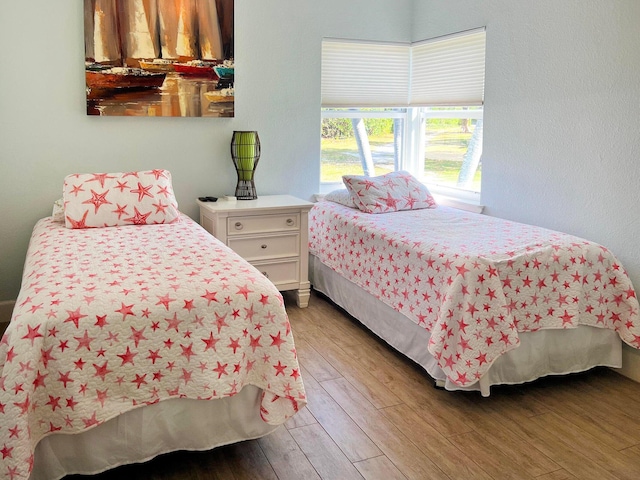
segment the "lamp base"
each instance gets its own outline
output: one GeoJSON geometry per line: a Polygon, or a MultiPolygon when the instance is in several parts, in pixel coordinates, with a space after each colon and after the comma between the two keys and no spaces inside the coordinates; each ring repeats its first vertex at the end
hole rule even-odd
{"type": "Polygon", "coordinates": [[[258,198],[256,188],[253,180],[238,180],[235,192],[235,197],[239,200],[254,200],[258,198]]]}

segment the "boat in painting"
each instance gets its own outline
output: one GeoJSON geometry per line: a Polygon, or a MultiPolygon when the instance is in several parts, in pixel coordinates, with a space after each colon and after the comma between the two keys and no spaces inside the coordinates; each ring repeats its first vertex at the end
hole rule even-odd
{"type": "Polygon", "coordinates": [[[216,65],[219,63],[214,61],[192,60],[182,63],[174,63],[174,70],[178,73],[183,75],[213,78],[219,78],[215,70],[216,65]]]}
{"type": "Polygon", "coordinates": [[[166,59],[161,59],[157,58],[150,61],[148,60],[139,60],[140,67],[146,71],[159,72],[170,72],[174,71],[174,65],[176,62],[176,60],[166,59]]]}
{"type": "Polygon", "coordinates": [[[93,62],[85,62],[85,70],[88,71],[102,71],[107,70],[111,68],[115,65],[97,63],[93,62]]]}
{"type": "Polygon", "coordinates": [[[113,67],[107,69],[95,70],[87,69],[85,73],[87,89],[92,92],[99,91],[114,91],[152,89],[161,87],[166,77],[166,72],[150,72],[139,68],[119,67],[113,67]]]}
{"type": "Polygon", "coordinates": [[[215,71],[220,80],[225,81],[232,84],[234,80],[235,63],[233,58],[222,61],[213,67],[215,71]]]}
{"type": "Polygon", "coordinates": [[[209,91],[204,93],[205,98],[212,103],[227,103],[234,102],[234,88],[225,88],[217,90],[209,91]]]}
{"type": "Polygon", "coordinates": [[[233,80],[234,78],[234,68],[233,66],[229,67],[229,66],[218,65],[213,67],[218,77],[222,80],[233,80]]]}

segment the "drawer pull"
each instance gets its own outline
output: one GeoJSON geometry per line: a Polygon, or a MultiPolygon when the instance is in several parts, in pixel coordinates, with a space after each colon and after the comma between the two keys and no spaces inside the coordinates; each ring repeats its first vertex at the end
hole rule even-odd
{"type": "Polygon", "coordinates": [[[263,271],[264,272],[261,272],[263,276],[266,276],[264,277],[269,278],[269,276],[267,272],[263,271]]]}
{"type": "Polygon", "coordinates": [[[240,222],[236,222],[235,225],[235,229],[238,230],[242,230],[243,228],[243,224],[240,222]]]}
{"type": "Polygon", "coordinates": [[[288,218],[286,221],[286,224],[289,226],[293,226],[295,223],[293,219],[292,218],[288,218]]]}
{"type": "Polygon", "coordinates": [[[267,244],[262,244],[261,247],[263,249],[267,249],[267,244]]]}

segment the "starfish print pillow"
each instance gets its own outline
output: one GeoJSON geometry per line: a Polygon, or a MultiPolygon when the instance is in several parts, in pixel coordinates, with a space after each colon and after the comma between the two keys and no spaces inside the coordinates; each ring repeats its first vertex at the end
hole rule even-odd
{"type": "Polygon", "coordinates": [[[63,192],[65,227],[74,229],[128,225],[142,225],[171,223],[179,219],[178,205],[173,192],[170,172],[165,169],[133,172],[111,173],[74,174],[65,177],[63,192]]]}
{"type": "Polygon", "coordinates": [[[366,213],[382,213],[429,208],[436,208],[436,202],[426,187],[407,171],[396,171],[381,176],[373,177],[350,175],[343,176],[343,182],[350,193],[351,197],[357,208],[366,213]]]}

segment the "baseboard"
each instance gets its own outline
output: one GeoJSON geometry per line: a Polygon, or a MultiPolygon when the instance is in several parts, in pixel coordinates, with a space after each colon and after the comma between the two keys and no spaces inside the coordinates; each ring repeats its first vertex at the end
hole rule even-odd
{"type": "Polygon", "coordinates": [[[15,301],[0,301],[0,323],[8,323],[10,322],[15,303],[15,301]]]}
{"type": "Polygon", "coordinates": [[[635,381],[640,383],[640,351],[627,346],[623,344],[622,359],[622,368],[615,371],[635,381]]]}

